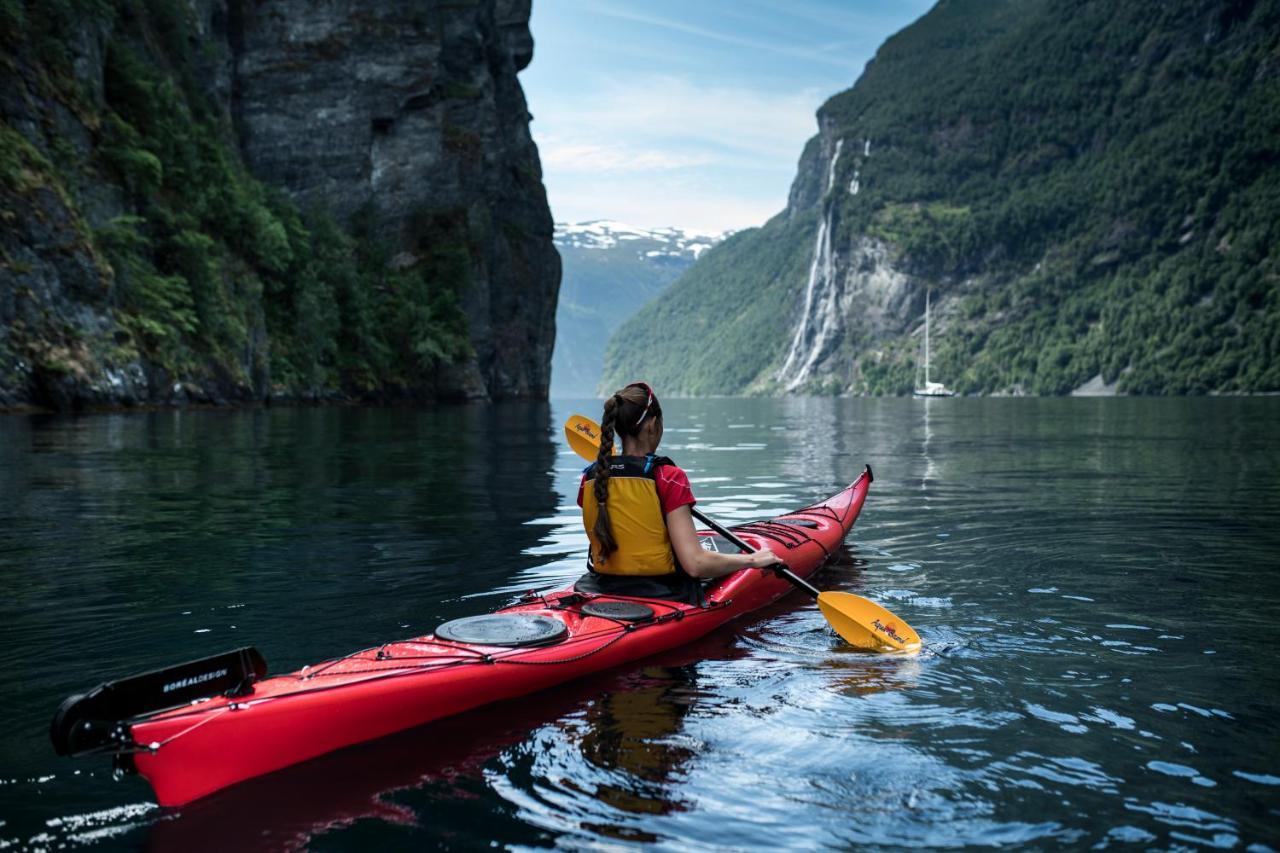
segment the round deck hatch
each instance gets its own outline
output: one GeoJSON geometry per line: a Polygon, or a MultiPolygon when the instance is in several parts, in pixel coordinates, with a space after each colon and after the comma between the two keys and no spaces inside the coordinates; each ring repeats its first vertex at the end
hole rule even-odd
{"type": "Polygon", "coordinates": [[[436,629],[435,636],[442,640],[476,645],[514,647],[535,646],[554,643],[564,639],[568,628],[562,621],[546,616],[530,614],[509,613],[485,615],[461,618],[444,623],[436,629]]]}

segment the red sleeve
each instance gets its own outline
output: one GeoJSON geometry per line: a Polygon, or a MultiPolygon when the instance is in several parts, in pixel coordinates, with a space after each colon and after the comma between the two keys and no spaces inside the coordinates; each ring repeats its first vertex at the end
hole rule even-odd
{"type": "Polygon", "coordinates": [[[664,516],[683,506],[696,504],[687,475],[683,470],[674,465],[665,465],[658,469],[656,484],[662,511],[664,516]]]}

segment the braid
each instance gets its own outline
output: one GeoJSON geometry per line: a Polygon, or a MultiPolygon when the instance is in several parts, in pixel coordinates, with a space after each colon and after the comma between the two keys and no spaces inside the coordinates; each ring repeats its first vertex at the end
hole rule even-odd
{"type": "Polygon", "coordinates": [[[598,513],[593,531],[599,544],[599,557],[601,562],[607,561],[608,556],[618,549],[617,543],[613,536],[607,504],[610,464],[613,448],[615,425],[621,397],[616,394],[605,402],[601,430],[601,441],[595,467],[594,485],[593,489],[598,509],[598,513]]]}
{"type": "Polygon", "coordinates": [[[593,494],[597,507],[597,516],[591,532],[599,549],[599,562],[604,563],[619,547],[613,534],[608,506],[608,493],[611,459],[614,448],[615,434],[625,438],[639,436],[645,418],[652,417],[656,422],[662,418],[661,406],[646,383],[633,383],[618,391],[605,402],[601,426],[601,440],[594,468],[593,494]]]}

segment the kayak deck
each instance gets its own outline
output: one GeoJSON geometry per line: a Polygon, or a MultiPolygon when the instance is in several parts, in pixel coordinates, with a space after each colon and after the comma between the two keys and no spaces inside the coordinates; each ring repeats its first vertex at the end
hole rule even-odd
{"type": "MultiPolygon", "coordinates": [[[[488,703],[513,698],[692,642],[736,617],[774,601],[793,587],[768,570],[746,569],[709,584],[703,604],[563,590],[529,595],[494,615],[525,615],[556,620],[567,629],[551,644],[515,647],[456,642],[429,635],[391,642],[256,682],[245,696],[216,696],[133,719],[127,724],[134,747],[121,753],[152,785],[161,806],[181,805],[236,783],[348,746],[451,716],[488,703]],[[583,611],[606,602],[643,603],[653,614],[637,622],[583,611]]],[[[771,547],[802,579],[816,572],[840,545],[863,505],[872,476],[868,468],[850,486],[826,501],[771,520],[741,525],[733,531],[754,548],[771,547]]],[[[737,550],[708,532],[715,550],[737,550]]]]}

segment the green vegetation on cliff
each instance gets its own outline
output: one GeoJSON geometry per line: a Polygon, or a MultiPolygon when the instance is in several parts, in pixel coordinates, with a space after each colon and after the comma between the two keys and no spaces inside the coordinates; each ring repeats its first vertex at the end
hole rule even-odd
{"type": "MultiPolygon", "coordinates": [[[[70,323],[54,328],[15,327],[1,344],[54,374],[75,369],[75,359],[97,360],[112,369],[140,358],[170,380],[187,376],[223,389],[261,388],[267,379],[277,395],[417,389],[438,365],[472,355],[458,295],[468,286],[471,264],[464,214],[424,213],[411,224],[412,260],[396,264],[373,216],[362,215],[345,229],[320,210],[304,211],[248,174],[238,155],[229,121],[198,82],[207,78],[188,6],[160,0],[0,0],[0,40],[7,54],[3,76],[38,81],[24,96],[31,102],[45,99],[72,113],[92,135],[79,144],[50,120],[42,129],[45,154],[9,123],[0,126],[0,215],[11,221],[20,215],[39,216],[22,207],[33,194],[52,188],[83,238],[80,248],[96,260],[101,286],[83,297],[107,303],[118,329],[104,340],[89,340],[70,323]],[[84,31],[88,19],[105,35],[101,94],[88,91],[68,52],[68,34],[84,31]]],[[[22,267],[5,255],[0,271],[18,280],[15,299],[23,299],[22,267]]]]}
{"type": "Polygon", "coordinates": [[[615,332],[606,351],[602,388],[613,389],[637,378],[648,378],[671,392],[690,395],[710,395],[733,392],[748,387],[764,363],[770,363],[786,345],[786,317],[796,280],[803,285],[810,243],[790,240],[788,231],[767,228],[736,233],[703,254],[684,276],[615,332]]]}
{"type": "Polygon", "coordinates": [[[910,283],[897,305],[853,300],[857,312],[874,303],[885,317],[844,316],[842,339],[804,389],[853,393],[906,393],[912,386],[924,289],[933,288],[935,309],[934,373],[961,392],[1065,394],[1096,376],[1124,392],[1153,394],[1280,391],[1280,4],[1276,0],[1076,3],[1059,0],[942,0],[929,14],[886,42],[855,87],[830,99],[818,113],[824,133],[807,148],[787,213],[707,257],[613,339],[606,369],[613,376],[644,374],[673,390],[708,394],[771,390],[800,311],[809,266],[817,216],[829,216],[837,276],[857,273],[845,266],[857,241],[870,238],[887,245],[890,265],[910,283]],[[719,335],[737,316],[699,310],[713,289],[722,303],[769,303],[752,339],[719,335]],[[707,340],[718,340],[717,367],[687,356],[707,340]],[[824,189],[835,140],[844,140],[832,191],[824,189]],[[647,331],[661,315],[664,319],[662,342],[647,331]],[[654,349],[685,353],[684,359],[668,359],[654,349]]]}
{"type": "Polygon", "coordinates": [[[552,396],[596,396],[603,361],[603,351],[613,330],[664,290],[692,264],[698,255],[723,238],[689,233],[677,228],[639,229],[610,221],[596,221],[588,223],[557,225],[556,247],[561,259],[563,271],[556,316],[556,337],[551,388],[552,396]]]}

